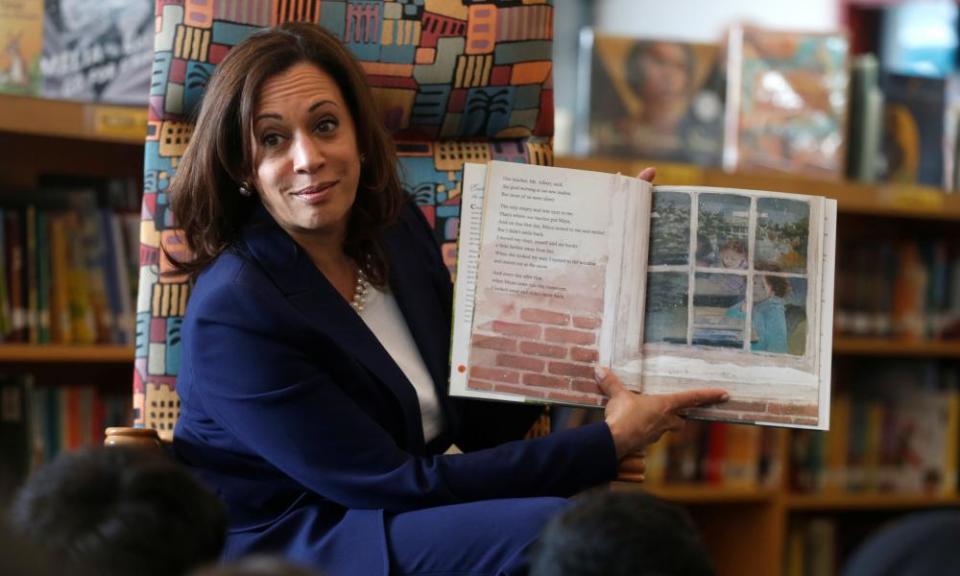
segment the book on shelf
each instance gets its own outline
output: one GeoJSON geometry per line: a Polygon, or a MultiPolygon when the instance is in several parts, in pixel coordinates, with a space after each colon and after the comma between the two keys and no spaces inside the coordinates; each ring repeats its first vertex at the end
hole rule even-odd
{"type": "Polygon", "coordinates": [[[581,61],[589,65],[589,79],[582,94],[578,95],[578,119],[583,133],[577,136],[586,139],[586,151],[593,155],[654,159],[714,166],[720,165],[723,140],[723,75],[718,45],[643,38],[613,36],[585,29],[580,39],[581,61]]]}
{"type": "Polygon", "coordinates": [[[849,179],[867,182],[875,182],[880,174],[880,159],[883,128],[884,97],[879,85],[879,67],[876,56],[869,53],[857,56],[851,63],[851,82],[848,121],[847,175],[849,179]]]}
{"type": "Polygon", "coordinates": [[[893,182],[918,183],[951,189],[950,177],[945,159],[947,151],[945,147],[946,125],[948,121],[947,84],[946,79],[887,73],[882,75],[881,82],[886,104],[884,114],[884,149],[886,169],[886,179],[893,182]]]}
{"type": "Polygon", "coordinates": [[[920,238],[883,239],[871,238],[847,242],[839,255],[835,325],[838,334],[861,337],[892,338],[917,341],[956,339],[960,333],[960,247],[955,240],[940,238],[920,238]]]}
{"type": "Polygon", "coordinates": [[[831,431],[827,433],[804,431],[793,435],[791,487],[799,492],[830,494],[876,493],[933,496],[951,496],[956,494],[958,467],[958,439],[960,435],[960,391],[956,366],[930,361],[885,361],[859,368],[852,380],[852,392],[840,392],[832,400],[831,431]]]}
{"type": "Polygon", "coordinates": [[[60,453],[85,447],[102,445],[105,427],[120,426],[130,421],[130,398],[128,394],[104,394],[96,386],[81,382],[70,382],[59,386],[37,385],[33,374],[29,373],[0,374],[0,463],[0,476],[9,471],[9,480],[21,482],[30,471],[52,460],[60,453]]]}
{"type": "Polygon", "coordinates": [[[609,366],[629,388],[647,393],[663,393],[712,386],[727,388],[732,400],[722,405],[691,410],[690,417],[820,429],[828,428],[836,202],[820,197],[720,188],[657,186],[633,177],[570,169],[492,162],[466,165],[461,193],[460,249],[456,279],[451,380],[453,395],[504,400],[598,406],[605,400],[593,377],[595,364],[609,366]]]}
{"type": "Polygon", "coordinates": [[[24,0],[24,1],[0,3],[0,55],[0,92],[23,96],[38,96],[41,88],[40,61],[42,52],[44,0],[24,0]]]}
{"type": "Polygon", "coordinates": [[[830,517],[815,516],[800,518],[790,521],[787,530],[784,573],[787,576],[835,576],[842,565],[839,529],[835,519],[830,517]]]}
{"type": "Polygon", "coordinates": [[[832,178],[842,178],[845,168],[845,138],[848,74],[847,67],[848,41],[843,33],[807,33],[789,32],[737,25],[731,28],[727,44],[727,73],[723,165],[728,170],[753,170],[808,174],[832,178]]]}

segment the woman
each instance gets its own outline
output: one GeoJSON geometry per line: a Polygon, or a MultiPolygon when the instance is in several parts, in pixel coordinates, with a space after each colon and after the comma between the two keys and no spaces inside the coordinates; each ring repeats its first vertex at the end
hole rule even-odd
{"type": "Polygon", "coordinates": [[[175,453],[217,491],[230,510],[226,557],[255,552],[280,552],[332,574],[521,574],[525,551],[548,516],[565,504],[561,498],[614,478],[619,461],[681,423],[677,409],[724,399],[721,390],[666,397],[641,397],[629,393],[610,375],[600,383],[611,396],[605,422],[540,439],[483,447],[522,434],[536,415],[525,408],[455,401],[446,395],[452,286],[431,233],[418,209],[403,199],[390,140],[374,115],[375,106],[361,70],[335,37],[310,24],[289,24],[254,36],[232,49],[208,86],[192,140],[171,187],[174,211],[195,258],[179,265],[197,278],[183,326],[180,378],[181,414],[175,433],[175,453]],[[442,455],[453,441],[468,454],[442,455]]]}

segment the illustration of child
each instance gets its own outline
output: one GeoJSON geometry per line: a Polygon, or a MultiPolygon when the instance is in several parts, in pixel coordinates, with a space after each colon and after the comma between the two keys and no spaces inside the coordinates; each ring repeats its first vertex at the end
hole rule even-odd
{"type": "MultiPolygon", "coordinates": [[[[763,275],[761,280],[763,289],[760,295],[754,302],[752,318],[752,326],[755,337],[751,344],[751,350],[779,353],[788,353],[788,348],[785,300],[790,290],[789,282],[783,277],[763,275]]],[[[727,316],[737,318],[745,317],[742,301],[727,310],[727,316]]]]}
{"type": "Polygon", "coordinates": [[[785,306],[785,299],[789,292],[789,282],[783,277],[763,275],[764,299],[754,303],[753,317],[752,322],[758,339],[752,343],[751,350],[784,353],[788,352],[785,306]]]}
{"type": "MultiPolygon", "coordinates": [[[[734,238],[726,241],[721,248],[719,254],[722,267],[728,269],[744,270],[748,268],[747,251],[743,241],[734,238]]],[[[745,277],[738,275],[724,275],[722,282],[725,291],[730,294],[743,294],[745,283],[745,277]]]]}
{"type": "Polygon", "coordinates": [[[733,269],[747,269],[747,250],[742,241],[736,238],[727,240],[721,248],[720,253],[721,264],[724,268],[733,269]]]}

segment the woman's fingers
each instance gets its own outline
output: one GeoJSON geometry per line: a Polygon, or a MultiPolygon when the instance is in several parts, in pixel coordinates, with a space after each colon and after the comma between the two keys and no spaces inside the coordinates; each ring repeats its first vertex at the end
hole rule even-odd
{"type": "Polygon", "coordinates": [[[729,395],[724,389],[699,389],[664,395],[668,411],[675,412],[686,409],[722,403],[729,400],[729,395]]]}
{"type": "Polygon", "coordinates": [[[654,181],[656,174],[656,168],[652,167],[646,167],[638,174],[637,178],[650,182],[654,181]]]}
{"type": "Polygon", "coordinates": [[[602,367],[595,368],[595,377],[598,384],[601,389],[606,396],[611,397],[627,390],[620,380],[607,369],[602,367]]]}

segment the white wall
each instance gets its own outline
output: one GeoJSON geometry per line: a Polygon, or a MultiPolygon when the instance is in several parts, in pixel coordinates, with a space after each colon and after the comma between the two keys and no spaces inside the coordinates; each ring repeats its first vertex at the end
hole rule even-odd
{"type": "Polygon", "coordinates": [[[612,34],[618,34],[713,42],[720,38],[726,26],[739,20],[767,27],[805,31],[821,31],[838,29],[840,21],[840,0],[602,0],[594,3],[596,28],[612,34]]]}

